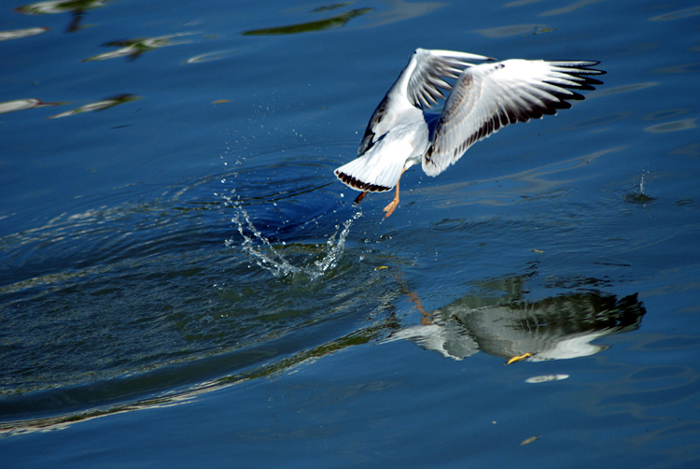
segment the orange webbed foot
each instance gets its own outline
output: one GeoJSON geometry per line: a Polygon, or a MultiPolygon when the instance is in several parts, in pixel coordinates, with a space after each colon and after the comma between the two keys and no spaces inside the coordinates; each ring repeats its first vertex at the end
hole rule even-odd
{"type": "Polygon", "coordinates": [[[399,202],[399,199],[397,195],[383,210],[386,213],[384,218],[387,219],[395,210],[398,206],[399,202]]]}
{"type": "MultiPolygon", "coordinates": [[[[387,213],[384,218],[387,219],[394,211],[398,207],[399,201],[399,191],[400,175],[399,179],[396,184],[396,193],[395,198],[382,210],[387,213]]],[[[406,168],[402,170],[401,176],[405,172],[406,168]]]]}

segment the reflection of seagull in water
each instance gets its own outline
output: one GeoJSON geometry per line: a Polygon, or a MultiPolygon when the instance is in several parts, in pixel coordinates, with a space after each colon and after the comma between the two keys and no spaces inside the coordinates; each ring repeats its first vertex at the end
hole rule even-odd
{"type": "Polygon", "coordinates": [[[500,288],[501,297],[491,297],[492,291],[479,295],[468,295],[429,314],[423,311],[415,295],[410,295],[411,301],[416,302],[422,315],[421,325],[395,331],[385,341],[408,339],[414,341],[423,348],[436,351],[444,356],[460,360],[474,354],[479,351],[508,360],[507,364],[525,359],[536,361],[569,359],[593,355],[609,348],[592,342],[605,336],[638,329],[646,310],[635,294],[623,298],[595,291],[579,293],[565,293],[533,301],[523,298],[523,278],[516,277],[495,281],[492,285],[500,288]]]}
{"type": "Polygon", "coordinates": [[[409,167],[420,162],[426,175],[436,176],[458,160],[470,146],[507,125],[556,114],[557,109],[572,107],[566,100],[582,100],[583,96],[571,90],[589,90],[603,82],[589,77],[606,73],[590,68],[600,63],[592,61],[551,61],[517,59],[495,62],[489,57],[455,51],[417,49],[408,64],[372,115],[358,151],[358,158],[335,170],[336,176],[349,187],[363,192],[356,198],[356,204],[369,192],[388,192],[396,186],[396,197],[384,209],[388,218],[399,204],[399,181],[402,174],[409,167]],[[443,95],[440,89],[452,90],[445,102],[441,114],[424,113],[422,109],[432,107],[443,95]],[[467,61],[490,61],[477,66],[467,61]],[[446,78],[457,79],[453,86],[446,82],[446,78]]]}

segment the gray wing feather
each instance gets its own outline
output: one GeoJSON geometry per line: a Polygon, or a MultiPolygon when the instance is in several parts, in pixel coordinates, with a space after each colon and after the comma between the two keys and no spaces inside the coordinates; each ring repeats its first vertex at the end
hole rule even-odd
{"type": "Polygon", "coordinates": [[[606,72],[589,68],[599,63],[590,61],[562,62],[528,61],[519,59],[468,67],[461,74],[445,104],[442,114],[432,130],[431,144],[423,160],[423,168],[427,175],[435,176],[457,161],[471,145],[510,124],[556,114],[557,110],[572,107],[568,100],[582,100],[584,96],[572,90],[589,90],[602,83],[590,75],[600,75],[606,72]]]}
{"type": "Polygon", "coordinates": [[[419,108],[430,108],[440,99],[444,99],[441,89],[449,91],[452,87],[444,78],[457,79],[464,69],[471,65],[467,60],[490,60],[486,57],[452,51],[435,51],[419,49],[414,54],[413,59],[416,63],[408,81],[407,92],[407,97],[410,103],[419,108]]]}

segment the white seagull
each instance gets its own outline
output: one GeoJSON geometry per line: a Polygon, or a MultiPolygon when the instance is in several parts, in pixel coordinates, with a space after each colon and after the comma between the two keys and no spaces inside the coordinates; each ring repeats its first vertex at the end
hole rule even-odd
{"type": "Polygon", "coordinates": [[[590,68],[600,63],[596,61],[552,61],[513,59],[497,62],[492,58],[463,52],[443,50],[428,50],[419,48],[413,54],[408,64],[373,113],[359,148],[357,158],[335,170],[335,175],[350,188],[363,192],[354,201],[358,204],[368,192],[386,192],[396,187],[396,196],[384,209],[387,218],[399,204],[399,181],[403,172],[411,166],[420,162],[425,173],[434,177],[459,160],[469,147],[507,125],[556,114],[557,110],[572,107],[566,100],[582,100],[584,96],[572,90],[591,90],[602,82],[590,77],[606,72],[590,68]],[[444,96],[440,90],[451,90],[440,114],[424,112],[444,96]],[[451,86],[445,79],[457,79],[451,86]],[[487,62],[476,65],[468,61],[487,62]]]}

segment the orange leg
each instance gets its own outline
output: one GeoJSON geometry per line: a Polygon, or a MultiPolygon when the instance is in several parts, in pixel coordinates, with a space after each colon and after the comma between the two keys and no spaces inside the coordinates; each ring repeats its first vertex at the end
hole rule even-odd
{"type": "MultiPolygon", "coordinates": [[[[385,216],[385,219],[389,217],[394,211],[397,207],[399,203],[399,189],[400,177],[398,182],[397,180],[396,189],[396,193],[395,197],[382,211],[387,212],[385,216]]],[[[402,171],[401,175],[405,172],[406,168],[405,167],[402,171]]]]}

